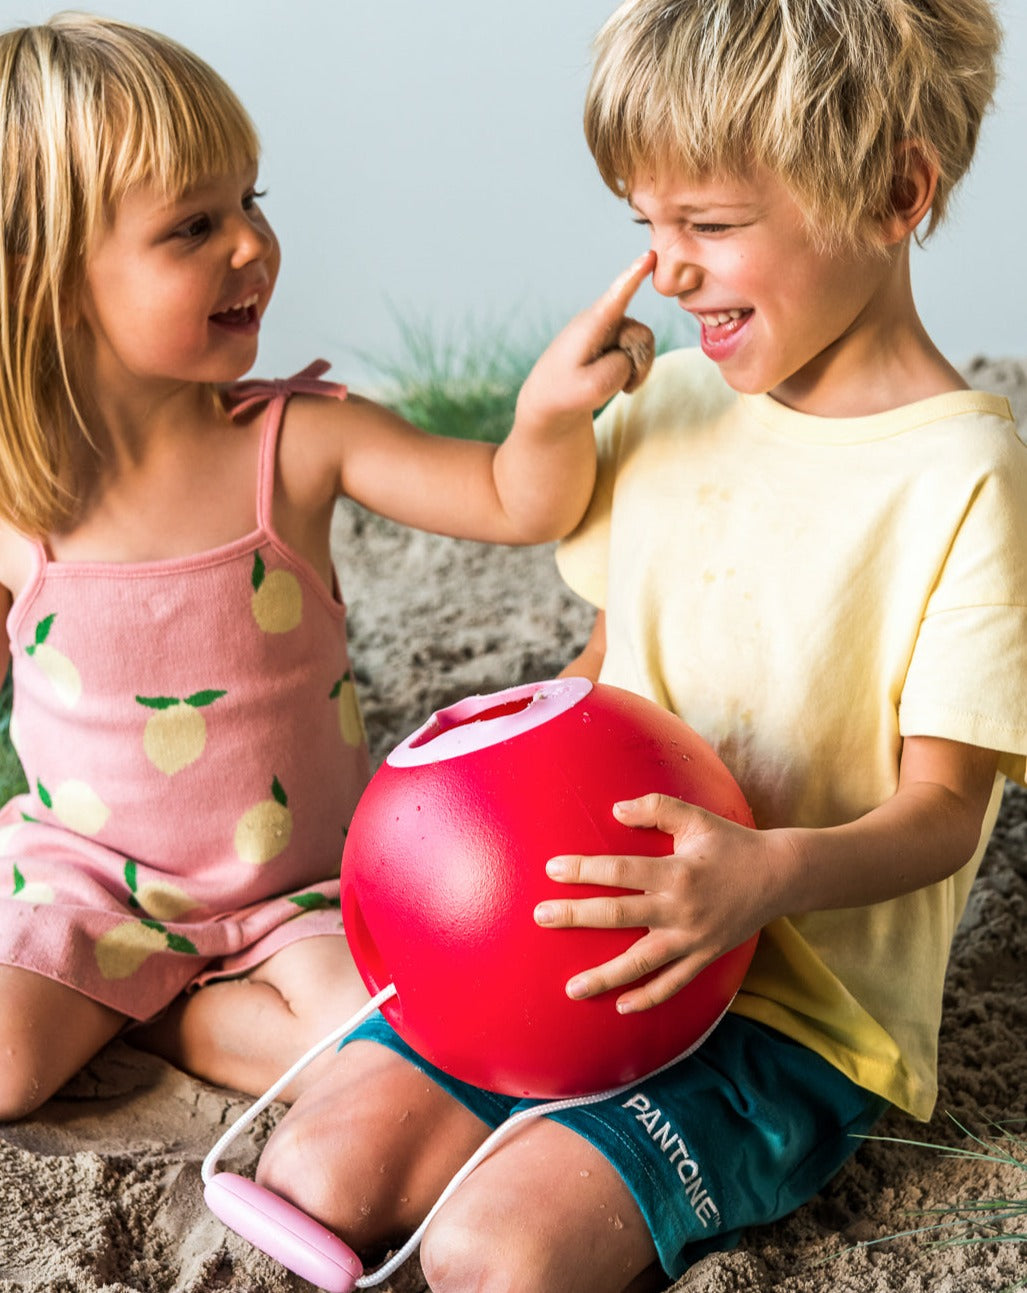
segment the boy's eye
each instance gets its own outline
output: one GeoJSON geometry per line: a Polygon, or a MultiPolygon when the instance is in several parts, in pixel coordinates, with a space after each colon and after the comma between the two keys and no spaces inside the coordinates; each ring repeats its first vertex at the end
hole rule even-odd
{"type": "Polygon", "coordinates": [[[176,228],[174,236],[186,239],[193,239],[203,237],[210,231],[211,225],[210,217],[206,215],[197,215],[184,222],[176,228]]]}
{"type": "Polygon", "coordinates": [[[730,229],[732,226],[726,224],[714,223],[698,223],[693,226],[694,231],[701,234],[715,234],[724,232],[730,229]]]}
{"type": "Polygon", "coordinates": [[[249,190],[244,196],[242,205],[245,210],[250,210],[260,201],[267,196],[268,189],[257,190],[249,190]]]}

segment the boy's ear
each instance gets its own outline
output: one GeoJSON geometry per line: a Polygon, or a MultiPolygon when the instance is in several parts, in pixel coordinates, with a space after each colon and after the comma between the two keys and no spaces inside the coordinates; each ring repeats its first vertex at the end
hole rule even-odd
{"type": "Polygon", "coordinates": [[[897,145],[895,151],[895,168],[892,181],[890,210],[880,219],[880,229],[885,245],[893,245],[912,233],[929,213],[934,200],[938,179],[938,167],[930,154],[918,140],[904,140],[897,145]]]}

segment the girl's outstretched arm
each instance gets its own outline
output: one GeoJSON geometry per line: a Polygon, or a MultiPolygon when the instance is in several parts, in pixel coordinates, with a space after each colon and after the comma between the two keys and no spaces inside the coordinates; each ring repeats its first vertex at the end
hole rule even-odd
{"type": "Polygon", "coordinates": [[[635,390],[650,371],[654,348],[651,330],[625,316],[632,297],[652,269],[653,257],[649,252],[622,274],[601,298],[569,323],[539,359],[520,391],[513,429],[500,446],[427,434],[376,403],[353,395],[343,403],[301,398],[292,402],[286,416],[281,462],[286,504],[313,513],[327,507],[344,494],[374,511],[410,526],[463,538],[512,544],[543,543],[568,533],[584,513],[594,485],[595,451],[591,414],[620,390],[635,390]],[[303,426],[294,438],[289,433],[289,421],[303,426]]]}

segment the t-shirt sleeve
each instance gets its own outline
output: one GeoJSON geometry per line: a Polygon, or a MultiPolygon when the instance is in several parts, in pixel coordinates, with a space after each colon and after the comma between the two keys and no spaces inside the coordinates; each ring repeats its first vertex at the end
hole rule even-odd
{"type": "Polygon", "coordinates": [[[940,575],[927,602],[900,700],[899,725],[902,736],[932,735],[999,751],[1001,772],[1024,784],[1027,765],[1027,449],[1017,441],[1009,455],[976,489],[953,540],[940,575]]]}

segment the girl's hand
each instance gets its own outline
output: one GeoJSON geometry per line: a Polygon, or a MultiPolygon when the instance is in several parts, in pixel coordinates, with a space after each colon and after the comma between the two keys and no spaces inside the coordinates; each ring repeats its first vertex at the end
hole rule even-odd
{"type": "Polygon", "coordinates": [[[634,391],[646,378],[652,365],[656,345],[650,328],[626,316],[626,310],[642,282],[652,273],[656,254],[648,252],[633,263],[593,305],[578,315],[561,331],[538,360],[521,389],[517,407],[517,420],[545,425],[565,417],[592,413],[620,391],[634,391]]]}
{"type": "Polygon", "coordinates": [[[618,997],[616,1007],[622,1014],[645,1010],[670,998],[716,958],[749,938],[777,915],[768,835],[664,795],[654,794],[614,805],[614,815],[627,826],[658,829],[674,836],[674,853],[669,856],[561,856],[549,860],[546,874],[562,883],[603,885],[627,891],[623,895],[544,901],[535,909],[535,921],[548,928],[643,928],[647,931],[622,954],[571,979],[565,989],[573,999],[590,997],[656,972],[648,982],[618,997]]]}

